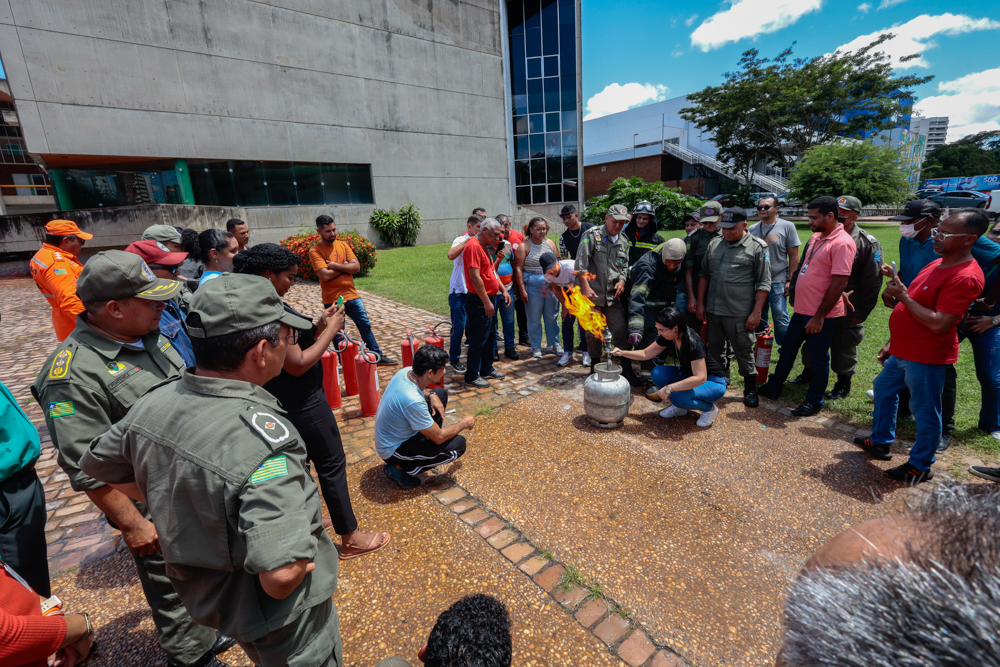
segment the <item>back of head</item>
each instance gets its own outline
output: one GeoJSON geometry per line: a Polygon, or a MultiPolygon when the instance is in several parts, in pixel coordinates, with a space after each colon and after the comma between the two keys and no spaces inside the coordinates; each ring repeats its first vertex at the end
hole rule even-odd
{"type": "Polygon", "coordinates": [[[424,661],[425,667],[510,667],[512,660],[512,644],[509,615],[503,604],[491,596],[476,594],[461,599],[440,615],[428,639],[424,661]]]}
{"type": "Polygon", "coordinates": [[[181,241],[184,252],[188,252],[189,256],[195,259],[200,259],[201,254],[199,242],[199,231],[190,228],[186,228],[181,233],[181,241]]]}
{"type": "Polygon", "coordinates": [[[948,220],[958,219],[963,226],[966,233],[982,236],[990,226],[989,217],[982,209],[970,208],[964,208],[952,213],[948,220]]]}
{"type": "Polygon", "coordinates": [[[238,254],[233,258],[234,272],[238,273],[262,276],[268,269],[276,274],[289,270],[293,267],[301,265],[303,259],[293,252],[277,244],[269,243],[263,243],[246,249],[238,254]]]}
{"type": "Polygon", "coordinates": [[[428,371],[437,371],[445,367],[449,360],[449,355],[443,349],[433,345],[422,345],[413,356],[413,373],[418,376],[424,375],[428,371]]]}
{"type": "Polygon", "coordinates": [[[198,243],[200,248],[201,260],[206,263],[211,260],[210,250],[214,250],[218,251],[228,247],[230,240],[235,237],[230,233],[221,229],[211,228],[200,233],[198,237],[198,243]]]}

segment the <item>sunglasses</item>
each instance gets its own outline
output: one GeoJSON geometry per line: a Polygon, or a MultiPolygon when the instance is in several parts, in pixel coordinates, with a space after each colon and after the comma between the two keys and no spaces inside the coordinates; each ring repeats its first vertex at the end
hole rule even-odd
{"type": "Polygon", "coordinates": [[[149,264],[150,268],[156,270],[165,270],[169,271],[175,275],[180,265],[171,265],[153,264],[149,264]]]}
{"type": "Polygon", "coordinates": [[[765,211],[769,210],[774,207],[770,205],[758,205],[757,208],[758,211],[762,211],[761,210],[765,211]]]}

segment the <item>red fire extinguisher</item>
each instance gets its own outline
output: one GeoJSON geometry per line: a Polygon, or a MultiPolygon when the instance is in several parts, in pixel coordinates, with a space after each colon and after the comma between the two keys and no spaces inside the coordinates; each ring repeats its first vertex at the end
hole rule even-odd
{"type": "Polygon", "coordinates": [[[358,348],[350,338],[345,333],[345,338],[338,343],[337,350],[341,356],[340,360],[344,375],[344,395],[349,396],[358,395],[359,389],[357,372],[354,362],[358,348]]]}
{"type": "Polygon", "coordinates": [[[380,390],[377,369],[377,363],[381,358],[381,354],[368,350],[362,342],[361,352],[355,357],[354,361],[360,391],[359,396],[362,417],[370,417],[376,414],[380,401],[380,390]]]}
{"type": "Polygon", "coordinates": [[[342,403],[341,391],[339,379],[339,372],[336,352],[332,350],[327,350],[322,355],[321,360],[323,371],[323,386],[330,408],[335,409],[341,407],[342,403]]]}
{"type": "MultiPolygon", "coordinates": [[[[450,322],[442,321],[432,327],[428,327],[431,334],[424,339],[424,344],[437,346],[442,349],[445,349],[445,340],[437,332],[437,328],[444,324],[450,324],[450,322]]],[[[438,383],[433,383],[427,386],[430,388],[439,388],[443,387],[443,381],[438,383]]]]}
{"type": "Polygon", "coordinates": [[[755,349],[755,365],[757,369],[757,380],[758,384],[763,384],[768,380],[770,361],[773,347],[774,337],[771,333],[771,327],[769,324],[763,333],[758,334],[755,349]]]}
{"type": "Polygon", "coordinates": [[[413,363],[413,354],[419,349],[420,343],[416,341],[411,333],[410,329],[406,329],[406,337],[401,344],[401,352],[402,362],[404,367],[411,367],[413,363]]]}

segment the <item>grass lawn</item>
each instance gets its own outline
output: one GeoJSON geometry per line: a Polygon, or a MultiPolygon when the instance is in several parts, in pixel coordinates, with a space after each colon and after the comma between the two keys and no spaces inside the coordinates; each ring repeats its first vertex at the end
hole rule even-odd
{"type": "MultiPolygon", "coordinates": [[[[433,245],[383,250],[378,251],[378,262],[372,275],[355,281],[358,287],[401,302],[441,314],[443,319],[448,319],[448,287],[452,266],[446,255],[450,244],[433,245]]],[[[865,396],[880,368],[876,358],[877,352],[889,338],[888,323],[891,311],[880,303],[865,323],[865,338],[859,349],[859,364],[850,395],[846,400],[827,402],[825,407],[851,423],[862,427],[871,425],[872,404],[865,396]]],[[[967,341],[962,344],[959,362],[956,366],[959,373],[955,441],[981,454],[1000,455],[1000,442],[979,432],[976,428],[980,403],[980,386],[976,379],[971,346],[967,341]]],[[[862,224],[863,228],[875,236],[882,244],[885,262],[898,260],[899,228],[894,224],[862,224]]],[[[804,400],[805,388],[787,384],[783,397],[789,405],[797,405],[804,400]]],[[[910,420],[898,424],[898,436],[912,441],[915,434],[914,422],[910,420]]],[[[811,234],[807,222],[796,223],[803,245],[811,234]]],[[[682,237],[683,231],[664,233],[665,237],[682,237]]],[[[800,372],[802,363],[798,360],[792,378],[800,372]]],[[[830,387],[836,378],[831,376],[830,387]]]]}

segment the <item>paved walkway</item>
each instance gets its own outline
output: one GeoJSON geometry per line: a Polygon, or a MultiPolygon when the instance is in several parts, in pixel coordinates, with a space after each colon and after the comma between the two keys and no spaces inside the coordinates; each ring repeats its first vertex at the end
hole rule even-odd
{"type": "MultiPolygon", "coordinates": [[[[394,541],[383,553],[342,563],[336,600],[341,619],[346,665],[372,665],[386,655],[399,654],[413,660],[439,613],[460,596],[479,591],[498,595],[510,608],[515,628],[515,665],[757,665],[771,662],[777,645],[783,589],[817,545],[851,523],[880,515],[905,493],[848,442],[859,430],[820,415],[806,420],[788,419],[788,408],[768,401],[761,410],[747,411],[733,394],[723,401],[722,413],[711,430],[697,429],[691,419],[664,421],[655,414],[660,407],[636,396],[625,426],[612,432],[591,427],[582,416],[583,368],[557,369],[551,357],[498,364],[509,378],[481,391],[450,383],[449,419],[478,414],[467,455],[421,489],[403,492],[386,482],[372,447],[373,418],[361,418],[356,397],[347,397],[336,414],[348,453],[350,490],[363,529],[392,531],[394,541]]],[[[90,610],[101,633],[101,652],[90,665],[165,664],[129,557],[86,496],[70,491],[28,387],[54,344],[48,308],[29,279],[0,279],[3,312],[0,375],[40,428],[44,452],[37,466],[49,500],[50,567],[56,592],[74,608],[90,610]]],[[[395,357],[407,327],[420,333],[442,317],[364,293],[378,342],[395,357]]],[[[319,312],[318,286],[302,282],[290,292],[288,302],[305,312],[319,312]]],[[[936,464],[942,473],[965,463],[957,454],[936,464]]],[[[237,648],[222,658],[231,664],[250,664],[237,648]]],[[[399,367],[380,369],[381,387],[399,367]]]]}

